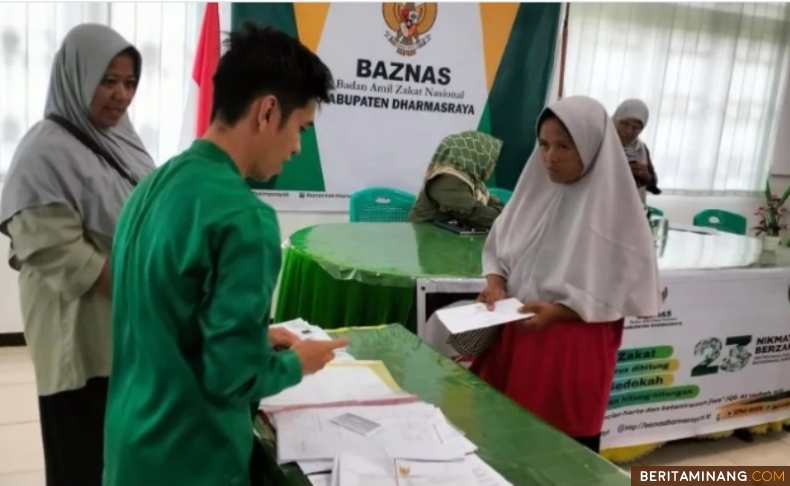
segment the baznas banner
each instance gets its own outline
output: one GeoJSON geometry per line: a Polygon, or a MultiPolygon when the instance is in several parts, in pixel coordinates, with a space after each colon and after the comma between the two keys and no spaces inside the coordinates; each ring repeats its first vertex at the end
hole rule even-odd
{"type": "Polygon", "coordinates": [[[416,193],[433,152],[443,137],[464,130],[482,130],[505,141],[492,185],[512,189],[535,143],[534,131],[535,119],[544,105],[552,71],[560,10],[560,4],[477,3],[239,3],[232,6],[232,24],[238,29],[246,20],[271,24],[300,39],[330,67],[337,84],[330,102],[320,109],[314,128],[302,136],[302,152],[290,161],[279,176],[265,184],[253,184],[259,195],[279,209],[345,211],[351,193],[372,186],[389,186],[416,193]]]}

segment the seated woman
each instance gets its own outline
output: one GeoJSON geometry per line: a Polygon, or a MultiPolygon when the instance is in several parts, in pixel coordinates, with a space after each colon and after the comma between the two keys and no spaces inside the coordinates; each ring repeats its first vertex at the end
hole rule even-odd
{"type": "Polygon", "coordinates": [[[489,229],[503,208],[503,203],[489,195],[485,182],[492,174],[502,146],[501,141],[485,133],[474,131],[467,131],[445,137],[437,149],[427,170],[423,186],[409,215],[409,219],[412,223],[456,221],[462,225],[477,229],[489,229]]]}
{"type": "Polygon", "coordinates": [[[646,145],[639,137],[648,122],[649,111],[647,105],[639,99],[631,99],[623,102],[616,110],[613,117],[616,125],[617,131],[639,191],[640,198],[643,204],[646,202],[646,191],[658,196],[662,192],[657,186],[657,177],[651,161],[650,154],[646,145]]]}
{"type": "Polygon", "coordinates": [[[651,231],[641,208],[615,127],[600,103],[587,97],[568,97],[549,106],[538,119],[539,147],[533,152],[519,180],[513,196],[487,238],[483,256],[483,268],[488,284],[479,299],[489,305],[508,297],[515,297],[525,304],[521,310],[535,315],[503,327],[497,341],[472,363],[472,371],[536,415],[589,448],[597,452],[623,329],[624,316],[656,316],[660,306],[657,263],[651,231]]]}

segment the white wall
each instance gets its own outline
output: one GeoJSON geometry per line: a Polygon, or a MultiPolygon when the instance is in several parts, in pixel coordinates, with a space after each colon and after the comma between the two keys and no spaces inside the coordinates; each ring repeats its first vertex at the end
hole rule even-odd
{"type": "MultiPolygon", "coordinates": [[[[691,224],[694,214],[704,209],[715,208],[737,212],[748,216],[750,228],[758,222],[752,214],[761,201],[759,197],[690,197],[668,196],[649,196],[648,203],[663,210],[667,218],[673,221],[691,224]]],[[[0,262],[0,333],[21,332],[22,326],[18,300],[17,275],[7,266],[5,258],[8,252],[8,238],[0,236],[0,254],[3,258],[0,262]]],[[[283,239],[297,230],[311,225],[348,221],[347,213],[282,212],[281,212],[279,214],[283,239]]],[[[790,177],[772,179],[772,185],[775,191],[779,191],[790,184],[790,177]]]]}
{"type": "Polygon", "coordinates": [[[19,302],[19,296],[17,284],[17,273],[6,264],[9,247],[9,240],[4,236],[0,236],[0,333],[22,332],[22,326],[19,302]]]}

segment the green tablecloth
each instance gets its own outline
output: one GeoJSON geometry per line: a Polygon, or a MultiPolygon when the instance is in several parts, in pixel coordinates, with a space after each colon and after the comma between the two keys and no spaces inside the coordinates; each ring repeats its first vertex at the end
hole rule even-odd
{"type": "Polygon", "coordinates": [[[280,289],[274,316],[276,323],[300,317],[314,324],[328,329],[379,324],[383,322],[403,322],[411,330],[415,331],[415,279],[423,277],[444,277],[477,278],[481,276],[481,255],[485,236],[460,236],[429,224],[416,225],[408,224],[342,223],[305,228],[293,234],[286,245],[280,289]]]}
{"type": "MultiPolygon", "coordinates": [[[[404,223],[340,223],[305,228],[293,234],[286,245],[280,291],[274,317],[277,322],[300,317],[324,328],[376,325],[382,322],[402,322],[414,332],[416,324],[416,278],[480,278],[482,273],[482,250],[485,240],[483,236],[460,236],[429,224],[415,225],[404,223]]],[[[732,234],[706,235],[688,231],[695,229],[679,225],[657,242],[658,265],[662,274],[683,271],[704,271],[740,268],[765,268],[790,266],[790,249],[781,249],[776,252],[763,252],[759,239],[732,234]]]]}
{"type": "MultiPolygon", "coordinates": [[[[478,455],[515,486],[625,486],[631,483],[628,475],[615,466],[544,423],[463,368],[437,353],[414,335],[398,325],[369,329],[345,329],[334,332],[350,339],[350,352],[358,359],[384,360],[393,377],[403,389],[441,408],[451,422],[466,433],[467,437],[479,447],[478,455]]],[[[270,476],[278,484],[309,486],[309,482],[295,465],[287,465],[281,468],[273,467],[270,476]]],[[[257,429],[263,437],[264,446],[272,458],[276,457],[274,438],[270,429],[259,422],[257,429]]]]}

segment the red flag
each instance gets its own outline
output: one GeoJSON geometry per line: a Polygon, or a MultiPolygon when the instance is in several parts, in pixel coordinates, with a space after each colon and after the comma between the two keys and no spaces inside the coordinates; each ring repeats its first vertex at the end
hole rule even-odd
{"type": "Polygon", "coordinates": [[[209,126],[212,108],[213,92],[213,76],[216,70],[220,56],[220,24],[218,3],[211,2],[206,4],[194,63],[192,77],[198,88],[197,105],[195,124],[195,136],[198,138],[203,136],[209,126]]]}

